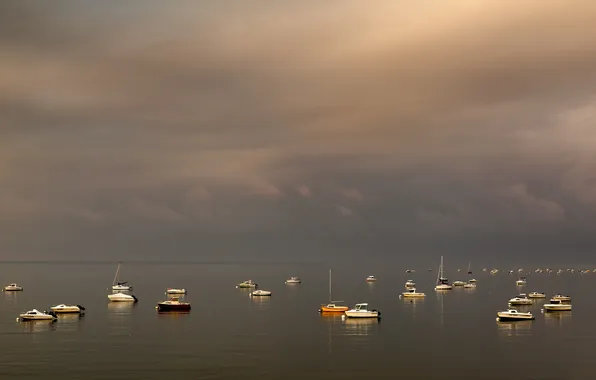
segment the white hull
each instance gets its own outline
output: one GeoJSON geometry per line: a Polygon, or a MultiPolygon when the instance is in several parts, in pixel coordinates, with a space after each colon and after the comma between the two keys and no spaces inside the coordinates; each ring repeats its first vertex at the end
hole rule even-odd
{"type": "Polygon", "coordinates": [[[509,303],[511,305],[523,306],[524,305],[531,305],[534,303],[530,300],[516,300],[514,301],[510,300],[509,303]]]}
{"type": "Polygon", "coordinates": [[[6,286],[2,289],[5,291],[23,291],[23,287],[19,286],[15,284],[11,284],[11,285],[6,286]]]}
{"type": "Polygon", "coordinates": [[[261,290],[257,290],[250,293],[250,296],[271,296],[272,292],[271,291],[261,290]]]}
{"type": "Polygon", "coordinates": [[[168,294],[185,294],[188,292],[184,289],[167,289],[166,292],[168,294]]]}
{"type": "Polygon", "coordinates": [[[466,284],[465,283],[464,288],[468,289],[472,289],[476,288],[476,284],[474,283],[469,283],[471,284],[466,284]]]}
{"type": "Polygon", "coordinates": [[[295,279],[294,281],[290,280],[286,280],[285,283],[288,284],[299,284],[302,282],[299,280],[296,281],[295,279]]]}
{"type": "Polygon", "coordinates": [[[530,320],[534,320],[534,316],[529,313],[516,313],[502,312],[498,312],[497,315],[499,321],[513,321],[530,320]]]}
{"type": "Polygon", "coordinates": [[[436,292],[437,291],[452,290],[454,288],[450,285],[437,285],[435,288],[436,292]]]}
{"type": "Polygon", "coordinates": [[[538,299],[542,298],[546,298],[546,295],[543,293],[531,293],[527,296],[530,298],[534,298],[538,299]]]}
{"type": "Polygon", "coordinates": [[[109,294],[108,297],[111,302],[131,302],[133,303],[138,301],[136,297],[135,296],[121,293],[118,293],[114,294],[109,294]]]}
{"type": "Polygon", "coordinates": [[[351,318],[378,318],[380,314],[376,311],[361,311],[347,310],[349,311],[345,311],[345,313],[346,317],[351,318]]]}
{"type": "Polygon", "coordinates": [[[128,291],[132,290],[132,286],[126,286],[118,285],[114,285],[113,287],[112,285],[112,290],[119,291],[128,291]]]}
{"type": "Polygon", "coordinates": [[[425,294],[423,293],[416,293],[404,292],[403,294],[402,292],[402,297],[407,298],[424,298],[425,296],[425,294]]]}
{"type": "Polygon", "coordinates": [[[35,309],[30,311],[29,312],[20,314],[18,320],[23,321],[52,321],[56,319],[54,315],[46,313],[39,312],[39,311],[35,309]]]}
{"type": "Polygon", "coordinates": [[[79,313],[79,314],[83,313],[83,309],[77,305],[72,306],[64,305],[59,305],[50,308],[53,312],[57,314],[64,313],[79,313]]]}
{"type": "Polygon", "coordinates": [[[461,281],[455,281],[454,283],[453,281],[453,286],[465,286],[465,283],[461,281]]]}
{"type": "Polygon", "coordinates": [[[572,306],[569,304],[544,304],[543,307],[545,311],[570,311],[572,310],[572,306]]]}

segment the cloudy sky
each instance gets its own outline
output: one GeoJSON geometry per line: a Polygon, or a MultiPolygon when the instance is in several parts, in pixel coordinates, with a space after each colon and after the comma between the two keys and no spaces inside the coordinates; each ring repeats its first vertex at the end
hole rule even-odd
{"type": "Polygon", "coordinates": [[[377,257],[435,257],[440,254],[485,260],[591,262],[596,242],[596,2],[590,0],[318,1],[92,1],[22,1],[0,2],[0,259],[61,259],[164,258],[202,259],[244,257],[306,258],[365,254],[377,257]]]}

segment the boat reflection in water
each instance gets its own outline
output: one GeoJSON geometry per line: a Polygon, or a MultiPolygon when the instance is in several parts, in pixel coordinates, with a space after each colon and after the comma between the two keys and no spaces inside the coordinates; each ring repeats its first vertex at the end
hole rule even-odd
{"type": "Polygon", "coordinates": [[[263,297],[257,296],[255,297],[247,297],[249,298],[252,305],[259,307],[268,308],[270,304],[271,298],[272,297],[267,296],[263,297]]]}
{"type": "Polygon", "coordinates": [[[547,312],[543,313],[545,320],[545,324],[550,327],[564,325],[562,324],[571,322],[572,312],[570,311],[558,311],[556,312],[547,312]]]}
{"type": "Polygon", "coordinates": [[[35,321],[29,321],[19,324],[23,327],[23,332],[30,333],[40,333],[54,331],[56,330],[56,320],[37,320],[35,321]]]}
{"type": "Polygon", "coordinates": [[[346,318],[343,322],[344,329],[343,330],[343,335],[350,336],[368,336],[375,331],[380,322],[380,320],[376,318],[346,318]]]}
{"type": "Polygon", "coordinates": [[[500,336],[507,338],[519,336],[528,336],[532,335],[532,327],[533,321],[532,320],[522,321],[496,321],[498,330],[500,336]]]}
{"type": "Polygon", "coordinates": [[[57,314],[57,319],[55,323],[56,325],[56,329],[64,332],[75,331],[79,330],[81,321],[83,318],[84,314],[72,313],[66,314],[57,314]]]}

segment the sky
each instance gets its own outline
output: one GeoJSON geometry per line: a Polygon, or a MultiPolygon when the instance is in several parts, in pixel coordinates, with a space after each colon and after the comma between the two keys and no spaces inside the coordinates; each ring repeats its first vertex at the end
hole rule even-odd
{"type": "Polygon", "coordinates": [[[407,262],[423,258],[435,263],[440,253],[458,260],[592,263],[596,233],[596,2],[585,0],[507,0],[401,1],[397,0],[257,1],[22,1],[0,2],[0,260],[67,259],[171,259],[324,260],[329,257],[372,258],[407,262]]]}

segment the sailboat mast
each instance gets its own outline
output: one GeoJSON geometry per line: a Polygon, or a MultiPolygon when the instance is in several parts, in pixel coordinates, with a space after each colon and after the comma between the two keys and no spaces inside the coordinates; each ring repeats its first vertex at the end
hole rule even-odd
{"type": "Polygon", "coordinates": [[[120,268],[121,263],[118,263],[117,271],[114,278],[113,282],[113,286],[114,284],[115,286],[118,279],[120,268]]]}
{"type": "Polygon", "coordinates": [[[329,303],[331,303],[332,297],[332,286],[331,273],[331,269],[329,269],[329,303]]]}

